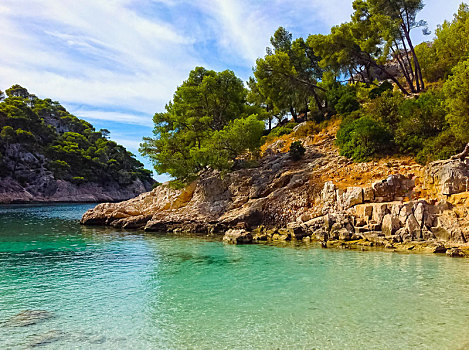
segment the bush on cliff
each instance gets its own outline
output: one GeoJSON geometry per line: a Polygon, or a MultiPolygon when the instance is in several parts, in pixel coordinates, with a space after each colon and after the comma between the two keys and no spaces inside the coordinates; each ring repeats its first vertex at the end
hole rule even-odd
{"type": "Polygon", "coordinates": [[[291,158],[295,161],[297,161],[301,159],[304,155],[306,151],[305,147],[302,145],[301,141],[296,141],[292,143],[289,150],[289,154],[291,158]]]}
{"type": "Polygon", "coordinates": [[[443,88],[446,98],[446,105],[448,112],[447,119],[455,136],[462,142],[465,143],[469,142],[469,73],[469,60],[466,60],[455,66],[453,70],[453,74],[445,83],[443,88]]]}
{"type": "MultiPolygon", "coordinates": [[[[42,166],[53,172],[55,178],[78,182],[94,181],[103,182],[115,181],[122,185],[127,184],[138,178],[148,182],[152,182],[151,173],[143,168],[143,164],[122,146],[107,139],[109,132],[105,130],[96,131],[91,124],[72,115],[60,104],[49,99],[40,99],[19,85],[15,85],[6,90],[7,97],[0,100],[0,152],[4,153],[12,144],[16,144],[23,150],[40,156],[36,159],[44,159],[42,166]],[[110,164],[110,160],[114,160],[114,164],[110,164]]],[[[3,176],[10,175],[15,176],[14,171],[22,160],[14,157],[4,157],[3,162],[4,169],[3,176]],[[11,169],[7,168],[10,163],[11,169]]]]}
{"type": "Polygon", "coordinates": [[[388,130],[376,121],[367,117],[362,117],[358,119],[350,121],[345,120],[337,134],[337,143],[340,148],[340,154],[347,157],[351,158],[356,161],[368,161],[372,156],[389,152],[392,146],[391,138],[392,137],[388,130]]]}

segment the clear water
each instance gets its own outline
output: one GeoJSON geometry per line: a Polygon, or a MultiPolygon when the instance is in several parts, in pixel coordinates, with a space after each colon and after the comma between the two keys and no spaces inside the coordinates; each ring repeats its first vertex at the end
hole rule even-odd
{"type": "Polygon", "coordinates": [[[11,322],[0,324],[0,349],[25,349],[35,346],[48,349],[468,349],[469,344],[469,259],[454,259],[430,255],[408,255],[380,252],[336,251],[292,246],[278,247],[265,245],[243,246],[229,246],[214,240],[119,231],[111,229],[80,227],[78,220],[89,205],[0,207],[0,323],[26,310],[45,310],[54,316],[32,325],[20,327],[11,322]]]}

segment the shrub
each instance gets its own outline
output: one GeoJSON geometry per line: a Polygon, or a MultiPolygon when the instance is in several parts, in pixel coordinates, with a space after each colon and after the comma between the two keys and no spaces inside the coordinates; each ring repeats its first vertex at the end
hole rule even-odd
{"type": "Polygon", "coordinates": [[[402,94],[398,92],[394,92],[387,90],[380,95],[382,96],[376,98],[366,105],[365,110],[365,115],[378,122],[383,126],[385,126],[389,132],[393,133],[397,126],[401,118],[399,114],[399,108],[405,99],[402,94]]]}
{"type": "Polygon", "coordinates": [[[447,159],[459,152],[463,149],[465,144],[457,139],[454,135],[451,129],[447,129],[434,138],[428,139],[425,143],[423,148],[416,156],[416,161],[422,164],[425,164],[434,160],[447,159]]]}
{"type": "Polygon", "coordinates": [[[356,161],[368,161],[372,156],[388,152],[392,146],[391,137],[390,133],[379,123],[367,117],[363,117],[356,120],[346,123],[343,122],[337,134],[337,144],[340,149],[340,154],[356,161]]]}
{"type": "Polygon", "coordinates": [[[79,185],[87,181],[86,180],[84,177],[76,176],[77,177],[72,177],[71,182],[75,184],[79,185]]]}
{"type": "Polygon", "coordinates": [[[335,110],[340,114],[347,114],[351,113],[360,109],[360,104],[358,100],[354,91],[348,90],[347,92],[343,94],[335,105],[335,110]]]}
{"type": "Polygon", "coordinates": [[[385,81],[379,85],[379,86],[372,89],[369,93],[369,95],[368,95],[370,99],[374,99],[380,97],[384,92],[393,90],[393,86],[390,82],[386,81],[385,81]]]}
{"type": "Polygon", "coordinates": [[[454,134],[459,140],[466,143],[469,142],[469,102],[468,98],[469,94],[469,60],[461,62],[453,69],[453,74],[444,84],[443,89],[446,99],[446,106],[448,110],[447,120],[451,126],[454,134]]]}
{"type": "Polygon", "coordinates": [[[428,139],[436,137],[446,127],[445,112],[443,105],[443,100],[436,94],[431,92],[421,94],[418,98],[404,100],[399,108],[400,121],[395,131],[395,143],[399,146],[401,151],[408,153],[415,154],[422,150],[428,139]]]}
{"type": "Polygon", "coordinates": [[[297,161],[301,159],[304,155],[306,150],[304,146],[302,145],[301,141],[296,141],[292,143],[289,150],[289,154],[291,158],[295,161],[297,161]]]}
{"type": "Polygon", "coordinates": [[[287,124],[280,126],[278,126],[272,129],[268,136],[270,138],[279,137],[284,135],[289,134],[293,131],[294,128],[297,124],[293,122],[288,122],[287,124]]]}

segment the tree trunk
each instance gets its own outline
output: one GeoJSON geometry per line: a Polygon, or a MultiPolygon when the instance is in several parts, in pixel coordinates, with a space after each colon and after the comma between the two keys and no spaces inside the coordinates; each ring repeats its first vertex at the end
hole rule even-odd
{"type": "Polygon", "coordinates": [[[451,157],[450,159],[453,160],[460,159],[458,160],[463,161],[469,154],[469,142],[465,147],[463,151],[462,152],[451,157]]]}
{"type": "Polygon", "coordinates": [[[391,48],[403,73],[408,85],[411,90],[411,92],[415,92],[414,85],[413,87],[413,82],[410,78],[409,73],[406,68],[405,66],[405,62],[403,62],[402,57],[399,51],[399,47],[398,47],[397,43],[395,43],[396,47],[396,51],[392,48],[391,48]]]}
{"type": "Polygon", "coordinates": [[[414,62],[414,66],[415,74],[416,78],[417,92],[419,92],[425,88],[422,75],[421,70],[417,56],[409,33],[407,29],[404,24],[404,33],[406,40],[409,45],[410,51],[411,51],[414,62]]]}
{"type": "Polygon", "coordinates": [[[294,106],[290,106],[290,112],[295,122],[298,122],[297,114],[296,113],[293,107],[294,106]]]}

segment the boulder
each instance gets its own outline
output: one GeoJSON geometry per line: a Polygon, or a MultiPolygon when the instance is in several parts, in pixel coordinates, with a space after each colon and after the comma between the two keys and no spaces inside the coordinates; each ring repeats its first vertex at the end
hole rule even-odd
{"type": "Polygon", "coordinates": [[[411,234],[412,238],[414,238],[419,239],[421,236],[421,227],[420,225],[413,214],[411,214],[408,218],[405,225],[405,228],[408,233],[411,234]]]}
{"type": "Polygon", "coordinates": [[[394,234],[400,227],[400,223],[398,218],[397,217],[390,214],[388,214],[384,216],[382,224],[382,230],[385,235],[386,236],[390,236],[394,234]]]}
{"type": "Polygon", "coordinates": [[[359,187],[349,187],[344,191],[339,194],[339,190],[337,196],[338,200],[339,208],[343,210],[345,210],[356,205],[364,203],[363,189],[359,187]]]}
{"type": "Polygon", "coordinates": [[[388,214],[389,210],[388,212],[387,204],[378,203],[373,205],[373,209],[372,220],[377,224],[381,225],[383,219],[386,214],[388,214]]]}
{"type": "Polygon", "coordinates": [[[446,253],[447,249],[444,245],[439,245],[437,246],[433,249],[433,253],[439,254],[443,254],[446,253]]]}
{"type": "Polygon", "coordinates": [[[451,248],[446,251],[446,255],[452,257],[464,257],[466,256],[462,250],[458,248],[451,248]]]}
{"type": "Polygon", "coordinates": [[[232,244],[249,244],[253,242],[253,237],[251,233],[243,229],[231,229],[227,231],[226,231],[224,236],[223,239],[224,242],[232,244]]]}
{"type": "Polygon", "coordinates": [[[468,191],[469,175],[469,167],[467,159],[463,161],[457,160],[446,160],[433,162],[427,165],[425,172],[425,185],[428,187],[433,187],[439,195],[447,196],[468,191]]]}
{"type": "Polygon", "coordinates": [[[375,198],[379,198],[383,202],[387,201],[388,202],[395,200],[396,197],[400,199],[403,198],[408,197],[410,198],[412,191],[415,186],[415,181],[400,174],[388,176],[385,180],[379,181],[372,184],[372,188],[374,191],[375,198]]]}

